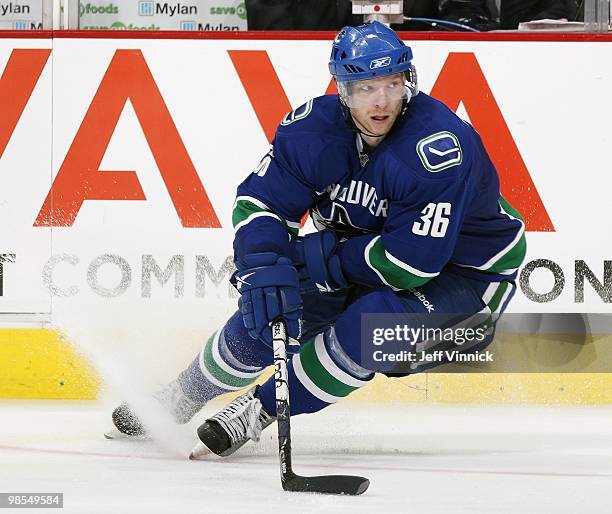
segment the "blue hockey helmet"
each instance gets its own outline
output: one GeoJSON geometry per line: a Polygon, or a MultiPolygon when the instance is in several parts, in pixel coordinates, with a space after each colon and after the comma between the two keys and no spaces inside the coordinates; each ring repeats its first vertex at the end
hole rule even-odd
{"type": "Polygon", "coordinates": [[[329,70],[336,81],[341,99],[345,105],[350,105],[348,84],[353,81],[366,80],[400,73],[404,73],[406,77],[406,93],[405,97],[407,101],[418,93],[416,71],[412,63],[412,50],[399,37],[393,30],[380,22],[376,21],[355,27],[347,26],[340,30],[333,42],[331,55],[329,63],[329,70]]]}
{"type": "Polygon", "coordinates": [[[329,65],[330,72],[338,81],[361,80],[407,71],[411,68],[412,52],[393,30],[378,21],[370,23],[354,27],[346,26],[339,32],[334,40],[329,65]]]}

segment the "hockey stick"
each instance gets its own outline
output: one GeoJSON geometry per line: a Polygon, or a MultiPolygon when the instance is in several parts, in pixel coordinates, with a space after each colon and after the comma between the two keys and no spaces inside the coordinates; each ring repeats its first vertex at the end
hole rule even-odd
{"type": "Polygon", "coordinates": [[[298,492],[312,492],[326,494],[359,495],[366,491],[369,485],[369,480],[363,477],[344,475],[334,475],[306,477],[295,474],[292,469],[290,421],[290,408],[287,367],[287,338],[285,322],[281,319],[277,319],[272,326],[275,374],[276,407],[278,430],[279,452],[281,482],[284,490],[298,492]]]}

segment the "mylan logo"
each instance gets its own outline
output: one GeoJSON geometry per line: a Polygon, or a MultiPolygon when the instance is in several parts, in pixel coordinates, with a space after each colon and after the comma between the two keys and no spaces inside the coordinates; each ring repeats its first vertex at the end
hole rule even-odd
{"type": "Polygon", "coordinates": [[[198,28],[195,21],[181,21],[180,24],[180,30],[187,31],[194,31],[198,28]]]}
{"type": "MultiPolygon", "coordinates": [[[[0,15],[4,17],[8,14],[30,14],[31,10],[30,5],[24,4],[19,4],[11,2],[4,4],[0,2],[0,15]]],[[[18,21],[23,21],[22,19],[18,21]]]]}
{"type": "Polygon", "coordinates": [[[153,16],[154,12],[154,2],[149,0],[145,0],[147,1],[140,1],[138,5],[138,12],[140,16],[153,16]]]}
{"type": "Polygon", "coordinates": [[[13,26],[14,30],[28,30],[29,28],[29,22],[25,21],[14,21],[13,26]]]}

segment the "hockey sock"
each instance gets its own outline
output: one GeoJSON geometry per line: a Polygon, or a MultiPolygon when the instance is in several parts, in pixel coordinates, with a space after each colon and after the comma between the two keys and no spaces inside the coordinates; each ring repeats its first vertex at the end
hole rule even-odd
{"type": "Polygon", "coordinates": [[[263,370],[264,366],[252,365],[247,365],[238,360],[234,355],[227,344],[225,335],[232,320],[208,339],[202,350],[188,368],[180,374],[178,380],[184,393],[194,401],[205,402],[219,395],[229,391],[238,390],[249,385],[256,380],[263,370]]]}
{"type": "MultiPolygon", "coordinates": [[[[374,374],[355,363],[340,346],[333,327],[302,345],[300,353],[293,356],[288,367],[288,373],[291,414],[316,412],[346,396],[357,389],[364,386],[373,378],[374,374]]],[[[266,412],[275,415],[275,386],[273,377],[263,384],[259,390],[258,395],[266,412]]]]}

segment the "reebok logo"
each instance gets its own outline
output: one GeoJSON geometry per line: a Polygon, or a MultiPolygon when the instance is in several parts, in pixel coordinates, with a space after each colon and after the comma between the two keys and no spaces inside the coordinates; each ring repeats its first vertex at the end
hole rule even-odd
{"type": "Polygon", "coordinates": [[[370,62],[369,68],[372,69],[376,69],[388,66],[391,62],[391,58],[389,57],[385,57],[381,58],[375,59],[370,62]]]}
{"type": "Polygon", "coordinates": [[[410,289],[410,290],[414,295],[417,299],[419,299],[425,308],[427,309],[428,313],[431,313],[435,311],[435,307],[431,304],[425,295],[416,289],[410,289]]]}

